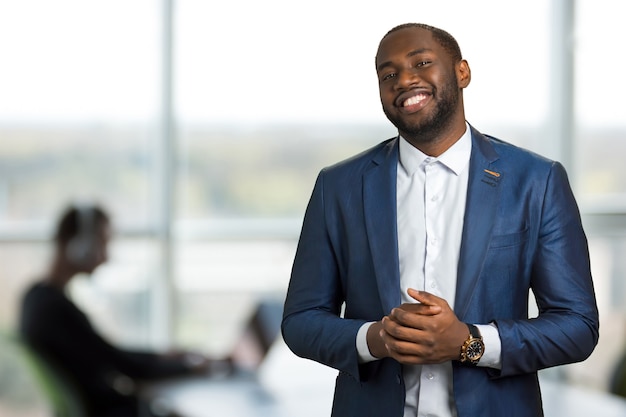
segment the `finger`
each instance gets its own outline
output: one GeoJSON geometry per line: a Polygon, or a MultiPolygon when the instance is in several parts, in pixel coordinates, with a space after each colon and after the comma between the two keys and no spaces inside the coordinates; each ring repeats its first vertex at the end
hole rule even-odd
{"type": "Polygon", "coordinates": [[[424,350],[422,346],[417,344],[406,341],[395,339],[388,335],[385,339],[385,345],[388,352],[394,356],[422,356],[422,350],[424,350]]]}
{"type": "Polygon", "coordinates": [[[438,306],[433,306],[425,304],[419,303],[405,303],[393,309],[392,310],[391,315],[396,314],[405,313],[417,315],[432,315],[439,314],[442,309],[438,306]]]}
{"type": "Polygon", "coordinates": [[[420,303],[424,305],[430,306],[433,312],[440,312],[445,304],[447,304],[445,300],[430,293],[423,291],[419,291],[412,288],[407,289],[407,294],[420,303]]]}
{"type": "Polygon", "coordinates": [[[410,305],[408,306],[401,306],[393,309],[387,317],[391,321],[395,323],[399,326],[417,329],[425,329],[428,324],[435,315],[439,314],[439,312],[433,312],[431,306],[410,305]]]}
{"type": "Polygon", "coordinates": [[[382,318],[382,327],[385,332],[397,339],[416,342],[423,338],[424,326],[423,320],[416,320],[419,316],[411,314],[407,316],[412,316],[413,320],[399,321],[389,316],[382,318]]]}
{"type": "Polygon", "coordinates": [[[380,331],[380,336],[384,343],[384,345],[388,355],[401,363],[410,364],[424,363],[425,354],[428,350],[428,344],[420,343],[399,339],[388,333],[383,330],[380,331]]]}

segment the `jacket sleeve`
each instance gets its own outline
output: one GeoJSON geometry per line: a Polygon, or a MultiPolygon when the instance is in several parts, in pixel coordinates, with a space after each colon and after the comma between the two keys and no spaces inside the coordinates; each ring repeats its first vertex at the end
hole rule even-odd
{"type": "Polygon", "coordinates": [[[306,211],[286,297],[282,326],[282,332],[285,342],[296,355],[313,360],[348,373],[358,378],[359,368],[356,347],[356,337],[358,330],[365,320],[346,319],[341,317],[341,311],[344,300],[340,268],[331,234],[337,234],[335,229],[329,230],[329,217],[335,217],[325,191],[325,170],[318,177],[306,211]]]}
{"type": "Polygon", "coordinates": [[[527,320],[496,320],[502,343],[502,363],[501,376],[535,372],[540,369],[584,360],[590,355],[597,343],[599,335],[599,320],[591,274],[587,240],[583,230],[578,209],[564,169],[559,163],[553,163],[543,190],[536,191],[543,194],[536,248],[533,255],[530,284],[539,309],[538,317],[527,320]]]}

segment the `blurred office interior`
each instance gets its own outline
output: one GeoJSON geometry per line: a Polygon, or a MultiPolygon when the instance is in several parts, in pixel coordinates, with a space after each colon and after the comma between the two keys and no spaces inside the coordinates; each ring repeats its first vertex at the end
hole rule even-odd
{"type": "MultiPolygon", "coordinates": [[[[90,278],[74,283],[70,293],[111,340],[126,346],[149,346],[160,350],[177,345],[218,355],[228,351],[259,299],[284,297],[304,211],[318,170],[396,134],[380,108],[373,58],[380,38],[394,25],[414,20],[447,29],[457,39],[472,70],[472,82],[464,94],[468,121],[480,130],[564,162],[579,202],[590,245],[595,286],[601,315],[601,341],[589,360],[550,371],[557,380],[588,391],[606,392],[615,363],[626,347],[626,150],[625,84],[620,81],[626,59],[619,44],[626,36],[626,4],[619,0],[442,1],[402,0],[379,2],[318,0],[313,2],[235,0],[219,2],[196,0],[19,0],[0,0],[0,331],[14,332],[21,292],[43,271],[49,256],[52,227],[60,211],[71,201],[96,201],[108,209],[116,226],[110,261],[90,278]]],[[[34,417],[44,406],[10,369],[9,353],[0,352],[0,409],[34,417]]],[[[293,385],[300,375],[285,370],[293,385]]],[[[319,384],[332,384],[332,378],[321,378],[319,384]]]]}

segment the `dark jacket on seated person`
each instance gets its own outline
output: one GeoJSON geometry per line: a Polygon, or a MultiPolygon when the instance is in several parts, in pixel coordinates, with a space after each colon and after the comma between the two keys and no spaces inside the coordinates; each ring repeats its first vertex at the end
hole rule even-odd
{"type": "Polygon", "coordinates": [[[56,368],[60,368],[80,392],[89,416],[112,415],[132,415],[138,413],[138,400],[133,390],[134,383],[138,380],[167,377],[188,373],[190,370],[180,358],[170,358],[152,353],[127,351],[114,347],[95,331],[87,317],[59,288],[40,282],[29,289],[23,298],[20,326],[22,338],[32,349],[56,368]]]}

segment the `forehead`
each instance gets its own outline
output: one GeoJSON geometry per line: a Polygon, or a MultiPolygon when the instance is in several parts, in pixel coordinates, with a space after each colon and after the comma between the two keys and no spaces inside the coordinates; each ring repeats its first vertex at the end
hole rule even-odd
{"type": "Polygon", "coordinates": [[[446,55],[445,51],[438,41],[435,40],[431,32],[422,28],[410,27],[398,30],[387,35],[380,43],[376,57],[376,63],[377,67],[386,62],[405,58],[417,51],[431,52],[440,55],[446,55]]]}

